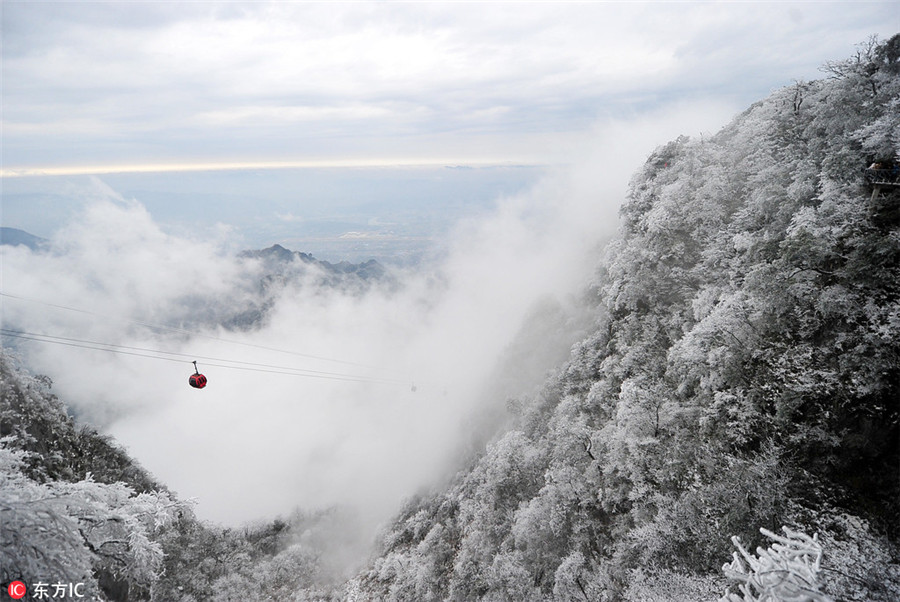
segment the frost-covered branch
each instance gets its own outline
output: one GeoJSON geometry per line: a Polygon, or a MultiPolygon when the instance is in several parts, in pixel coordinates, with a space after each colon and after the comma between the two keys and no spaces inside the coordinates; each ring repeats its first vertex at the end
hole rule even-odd
{"type": "Polygon", "coordinates": [[[775,542],[767,549],[757,548],[757,556],[750,554],[743,546],[738,537],[731,538],[739,552],[734,552],[732,562],[723,566],[723,572],[729,578],[737,582],[740,594],[730,593],[722,597],[719,602],[832,602],[831,598],[821,592],[817,580],[823,550],[815,535],[811,537],[783,526],[785,536],[780,536],[761,527],[760,532],[775,542]]]}

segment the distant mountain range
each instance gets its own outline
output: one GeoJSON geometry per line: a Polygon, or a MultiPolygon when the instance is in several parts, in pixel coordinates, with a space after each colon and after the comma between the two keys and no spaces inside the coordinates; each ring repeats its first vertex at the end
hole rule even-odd
{"type": "MultiPolygon", "coordinates": [[[[297,267],[308,266],[316,266],[328,274],[337,276],[348,275],[354,275],[364,280],[370,280],[380,278],[385,275],[385,267],[374,259],[359,263],[353,263],[346,261],[335,263],[317,259],[313,255],[298,251],[292,251],[278,244],[274,244],[270,247],[260,250],[247,250],[239,253],[238,258],[261,259],[268,271],[280,273],[295,262],[299,262],[297,267]]],[[[23,245],[35,251],[44,249],[49,244],[48,240],[34,235],[20,229],[5,227],[0,227],[0,245],[18,246],[23,245]]]]}
{"type": "MultiPolygon", "coordinates": [[[[248,279],[243,285],[256,294],[245,304],[224,304],[209,298],[198,307],[184,301],[183,309],[193,314],[193,319],[230,328],[246,329],[258,326],[273,303],[273,299],[287,286],[298,285],[338,289],[354,294],[361,294],[374,285],[381,284],[392,286],[397,283],[381,263],[373,259],[359,263],[344,261],[334,263],[317,259],[311,254],[287,249],[279,244],[260,250],[246,250],[237,254],[237,260],[260,260],[262,270],[250,269],[242,272],[240,278],[248,279]]],[[[24,245],[33,251],[41,251],[49,248],[51,242],[19,229],[4,227],[0,229],[0,244],[12,246],[24,245]]]]}
{"type": "Polygon", "coordinates": [[[7,245],[14,246],[23,245],[33,250],[39,250],[45,247],[48,241],[47,240],[33,235],[25,231],[19,229],[6,227],[0,227],[0,245],[7,245]]]}
{"type": "Polygon", "coordinates": [[[360,263],[352,263],[345,261],[334,263],[317,259],[310,254],[297,251],[292,251],[278,244],[274,244],[270,247],[260,250],[250,250],[242,252],[237,256],[243,258],[260,259],[264,261],[266,267],[280,272],[286,265],[296,262],[303,264],[316,266],[328,273],[339,275],[353,274],[364,280],[383,277],[385,273],[384,267],[377,261],[373,259],[360,263]]]}

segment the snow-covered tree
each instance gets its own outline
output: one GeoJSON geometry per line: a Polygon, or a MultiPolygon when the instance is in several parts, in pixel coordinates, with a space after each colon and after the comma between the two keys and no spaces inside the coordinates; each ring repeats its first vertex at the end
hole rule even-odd
{"type": "Polygon", "coordinates": [[[21,579],[29,583],[62,581],[86,584],[89,591],[97,592],[102,584],[105,590],[122,589],[133,594],[148,590],[159,577],[163,555],[161,547],[154,539],[154,535],[171,521],[183,505],[173,501],[165,491],[137,494],[125,484],[98,484],[90,478],[73,483],[55,481],[39,483],[27,477],[23,471],[25,453],[7,448],[5,440],[0,450],[0,544],[0,578],[5,581],[21,579]]]}
{"type": "MultiPolygon", "coordinates": [[[[362,592],[391,592],[391,584],[421,584],[422,567],[429,567],[429,596],[442,599],[489,599],[504,595],[572,599],[595,598],[626,599],[677,581],[687,600],[729,554],[729,535],[757,546],[759,525],[810,524],[828,505],[890,525],[900,508],[898,383],[900,378],[900,218],[897,193],[874,204],[862,170],[875,158],[899,158],[900,35],[887,41],[867,43],[846,63],[828,65],[826,79],[793,84],[750,107],[714,136],[698,140],[682,137],[655,150],[631,181],[619,238],[609,245],[592,284],[598,324],[537,396],[515,400],[511,432],[501,433],[444,492],[419,500],[404,512],[386,536],[378,573],[358,582],[362,592]],[[430,562],[422,539],[439,524],[441,562],[430,562]],[[639,568],[643,582],[631,582],[639,568]]],[[[868,597],[879,599],[872,579],[863,579],[868,597]]],[[[885,549],[892,549],[898,532],[887,529],[885,549]]],[[[900,584],[887,583],[886,590],[900,596],[900,584]]]]}
{"type": "Polygon", "coordinates": [[[749,553],[736,535],[732,540],[738,551],[734,552],[732,562],[723,566],[723,571],[727,577],[738,582],[739,594],[731,593],[721,598],[720,602],[833,602],[820,589],[818,581],[822,556],[822,548],[815,535],[811,537],[783,526],[783,537],[761,527],[760,532],[774,542],[767,548],[757,548],[756,555],[749,553]]]}

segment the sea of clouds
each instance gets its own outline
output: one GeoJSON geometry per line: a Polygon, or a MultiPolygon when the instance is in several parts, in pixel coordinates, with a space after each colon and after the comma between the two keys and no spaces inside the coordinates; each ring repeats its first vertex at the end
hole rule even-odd
{"type": "Polygon", "coordinates": [[[718,127],[731,113],[730,107],[691,106],[626,123],[607,123],[588,133],[569,166],[555,170],[526,193],[498,199],[490,213],[459,222],[445,242],[446,253],[440,262],[394,272],[400,286],[374,286],[363,294],[299,279],[273,291],[265,318],[252,328],[228,330],[207,319],[227,308],[248,306],[259,301],[263,264],[238,257],[227,225],[197,238],[165,230],[136,198],[125,198],[99,178],[71,190],[85,207],[53,235],[49,250],[35,253],[24,247],[3,247],[3,293],[3,320],[4,328],[116,345],[144,355],[149,349],[185,355],[159,359],[53,344],[11,340],[32,370],[52,377],[55,391],[82,418],[114,436],[143,466],[183,498],[194,498],[200,517],[229,524],[284,515],[297,508],[347,507],[373,528],[397,510],[403,499],[451,474],[475,416],[490,414],[488,406],[504,407],[507,396],[522,394],[561,361],[583,327],[584,293],[605,241],[612,237],[631,173],[655,146],[700,124],[718,127]],[[202,392],[188,387],[195,358],[210,383],[202,392]],[[282,366],[317,371],[319,377],[282,374],[262,367],[282,366]],[[221,362],[201,358],[228,360],[245,369],[203,366],[221,362]]]}

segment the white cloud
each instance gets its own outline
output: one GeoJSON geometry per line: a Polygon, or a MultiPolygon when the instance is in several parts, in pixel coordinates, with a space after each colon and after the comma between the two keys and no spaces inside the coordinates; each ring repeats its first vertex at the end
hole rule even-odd
{"type": "Polygon", "coordinates": [[[276,218],[280,221],[289,222],[289,223],[298,222],[303,222],[307,220],[302,216],[291,213],[280,213],[276,214],[276,218]]]}
{"type": "Polygon", "coordinates": [[[13,3],[4,7],[4,87],[4,167],[115,162],[206,160],[217,155],[233,159],[291,160],[346,157],[435,156],[443,146],[493,145],[495,155],[542,156],[545,136],[566,136],[583,129],[599,112],[624,109],[636,96],[651,106],[679,98],[727,98],[745,103],[797,78],[812,78],[823,60],[840,58],[871,33],[891,34],[900,26],[892,3],[556,3],[422,3],[207,3],[157,6],[81,3],[52,10],[39,3],[13,3]]]}
{"type": "MultiPolygon", "coordinates": [[[[560,171],[524,194],[498,200],[495,211],[460,224],[447,242],[446,259],[431,272],[408,273],[401,293],[377,290],[361,296],[292,285],[276,298],[267,322],[251,332],[224,332],[197,319],[224,309],[237,310],[254,297],[258,266],[237,262],[222,240],[196,240],[165,233],[137,200],[124,199],[98,180],[69,194],[80,197],[87,207],[57,236],[52,254],[32,254],[21,248],[3,248],[4,292],[90,312],[84,313],[4,300],[3,325],[27,331],[188,354],[170,362],[53,345],[28,345],[30,364],[55,379],[57,392],[83,415],[101,421],[145,466],[184,497],[197,497],[201,516],[231,522],[288,512],[295,506],[350,505],[372,520],[387,518],[401,498],[444,472],[464,434],[461,425],[483,406],[505,402],[502,393],[484,398],[486,381],[532,308],[550,298],[564,304],[588,281],[599,244],[614,231],[627,180],[652,147],[691,127],[714,127],[732,111],[726,106],[686,106],[675,112],[600,124],[571,149],[574,168],[560,171]],[[390,382],[355,382],[216,368],[217,358],[386,379],[390,382]],[[195,358],[211,382],[202,392],[186,386],[195,358]],[[136,321],[175,325],[194,334],[162,332],[140,326],[136,321]],[[277,353],[268,347],[354,362],[350,365],[277,353]]],[[[516,376],[540,381],[540,366],[535,374],[516,376]]]]}
{"type": "Polygon", "coordinates": [[[284,126],[295,122],[327,120],[357,120],[383,118],[390,116],[392,112],[384,107],[358,104],[349,106],[241,106],[201,113],[196,116],[194,123],[214,126],[265,125],[284,126]]]}

